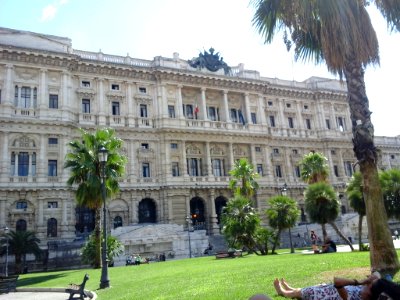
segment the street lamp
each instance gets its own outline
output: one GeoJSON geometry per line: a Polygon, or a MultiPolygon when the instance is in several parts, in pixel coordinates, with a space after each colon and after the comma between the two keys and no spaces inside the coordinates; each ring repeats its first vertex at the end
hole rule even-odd
{"type": "Polygon", "coordinates": [[[105,173],[105,169],[108,156],[108,150],[103,146],[99,149],[98,156],[99,160],[101,164],[101,186],[102,190],[103,210],[103,230],[102,253],[102,268],[100,284],[100,289],[109,288],[110,286],[108,275],[108,271],[107,248],[107,231],[106,208],[106,192],[105,181],[106,177],[105,173]]]}
{"type": "MultiPolygon", "coordinates": [[[[294,249],[292,242],[291,228],[290,227],[288,228],[289,232],[290,248],[290,253],[294,253],[295,252],[294,249]]],[[[287,196],[287,185],[285,182],[283,186],[281,189],[281,195],[283,196],[287,196]]]]}
{"type": "Polygon", "coordinates": [[[6,237],[6,250],[5,267],[5,276],[8,277],[8,254],[9,244],[9,240],[8,233],[9,229],[7,226],[4,228],[4,232],[6,237]]]}
{"type": "Polygon", "coordinates": [[[191,244],[190,233],[190,226],[192,222],[192,218],[189,216],[187,216],[186,219],[188,226],[188,235],[189,251],[189,258],[192,258],[191,244]]]}

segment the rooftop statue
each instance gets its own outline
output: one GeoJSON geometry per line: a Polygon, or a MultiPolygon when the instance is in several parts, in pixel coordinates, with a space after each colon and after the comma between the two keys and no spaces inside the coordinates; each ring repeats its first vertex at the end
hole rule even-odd
{"type": "Polygon", "coordinates": [[[231,70],[229,66],[224,62],[222,57],[220,57],[219,52],[218,52],[214,54],[214,48],[210,48],[208,53],[205,49],[203,53],[199,53],[199,56],[194,58],[190,60],[188,60],[188,62],[191,67],[200,69],[205,68],[210,71],[215,72],[222,68],[223,70],[224,68],[225,75],[229,75],[231,74],[231,70]]]}

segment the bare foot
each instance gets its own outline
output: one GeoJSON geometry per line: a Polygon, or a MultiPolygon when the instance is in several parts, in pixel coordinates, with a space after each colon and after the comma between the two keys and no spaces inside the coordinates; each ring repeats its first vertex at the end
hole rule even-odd
{"type": "Polygon", "coordinates": [[[273,283],[274,283],[274,286],[276,291],[278,295],[283,296],[284,296],[284,295],[280,282],[278,278],[276,278],[273,283]]]}
{"type": "Polygon", "coordinates": [[[283,277],[280,281],[281,286],[282,286],[287,290],[295,290],[294,288],[288,285],[284,278],[283,277]]]}

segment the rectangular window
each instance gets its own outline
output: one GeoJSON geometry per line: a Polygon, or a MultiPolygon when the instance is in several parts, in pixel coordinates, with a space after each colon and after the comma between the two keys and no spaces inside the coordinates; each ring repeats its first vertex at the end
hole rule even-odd
{"type": "Polygon", "coordinates": [[[310,130],[311,128],[311,120],[310,119],[306,119],[306,128],[310,130]]]}
{"type": "Polygon", "coordinates": [[[339,177],[338,166],[336,165],[334,165],[334,173],[336,177],[339,177]]]}
{"type": "Polygon", "coordinates": [[[275,167],[275,173],[276,177],[281,178],[282,178],[282,172],[281,167],[282,166],[278,165],[276,166],[275,167]]]}
{"type": "Polygon", "coordinates": [[[178,149],[178,144],[176,143],[172,143],[170,144],[171,148],[172,149],[178,149]]]}
{"type": "Polygon", "coordinates": [[[268,106],[273,106],[273,102],[272,101],[268,101],[268,106]]]}
{"type": "Polygon", "coordinates": [[[22,87],[21,90],[21,107],[24,108],[28,108],[32,105],[30,103],[31,93],[31,88],[29,87],[22,87]]]}
{"type": "Polygon", "coordinates": [[[57,145],[58,143],[58,139],[56,138],[48,138],[48,144],[51,145],[57,145]]]}
{"type": "Polygon", "coordinates": [[[273,151],[274,154],[279,154],[279,149],[278,148],[274,148],[273,151]]]}
{"type": "Polygon", "coordinates": [[[90,113],[90,100],[88,99],[82,99],[82,113],[90,113]]]}
{"type": "Polygon", "coordinates": [[[54,109],[58,109],[58,95],[54,94],[50,94],[49,97],[49,108],[54,109]]]}
{"type": "Polygon", "coordinates": [[[16,204],[16,209],[27,209],[28,206],[26,201],[18,201],[16,204]]]}
{"type": "Polygon", "coordinates": [[[169,118],[175,118],[175,109],[173,105],[168,105],[168,110],[169,118]]]}
{"type": "Polygon", "coordinates": [[[147,89],[144,87],[139,87],[139,92],[143,94],[146,94],[147,93],[147,89]]]}
{"type": "Polygon", "coordinates": [[[330,120],[328,119],[324,120],[326,121],[326,127],[329,131],[331,129],[330,122],[330,120]]]}
{"type": "Polygon", "coordinates": [[[301,167],[297,166],[295,168],[295,176],[298,178],[302,177],[301,176],[300,168],[301,167]]]}
{"type": "Polygon", "coordinates": [[[288,117],[288,124],[289,128],[294,128],[294,124],[293,119],[292,117],[288,117]]]}
{"type": "Polygon", "coordinates": [[[257,114],[252,112],[251,115],[251,119],[253,124],[257,124],[256,115],[257,114]]]}
{"type": "Polygon", "coordinates": [[[213,159],[212,161],[213,175],[216,176],[222,176],[222,167],[221,160],[219,159],[213,159]]]}
{"type": "Polygon", "coordinates": [[[255,152],[261,152],[261,147],[257,146],[255,148],[255,152]]]}
{"type": "Polygon", "coordinates": [[[257,173],[261,175],[259,176],[263,176],[263,168],[262,164],[257,164],[257,173]]]}
{"type": "Polygon", "coordinates": [[[18,155],[18,176],[28,176],[29,164],[29,156],[28,152],[20,152],[18,155]]]}
{"type": "Polygon", "coordinates": [[[214,107],[208,107],[208,116],[211,121],[215,121],[217,120],[216,113],[216,108],[214,107]]]}
{"type": "Polygon", "coordinates": [[[270,124],[271,127],[275,127],[275,120],[274,116],[269,116],[270,124]]]}
{"type": "Polygon", "coordinates": [[[174,177],[178,177],[179,175],[179,163],[177,162],[172,162],[172,166],[171,164],[172,170],[172,176],[174,177]]]}
{"type": "Polygon", "coordinates": [[[145,178],[150,177],[150,164],[148,163],[143,163],[142,166],[142,176],[145,178]]]}
{"type": "Polygon", "coordinates": [[[89,88],[90,86],[90,81],[82,81],[82,87],[85,87],[89,88]]]}
{"type": "Polygon", "coordinates": [[[198,176],[200,175],[200,171],[199,168],[201,164],[201,160],[196,158],[189,158],[188,161],[188,172],[190,176],[198,176]]]}
{"type": "Polygon", "coordinates": [[[292,153],[295,155],[299,154],[298,153],[298,150],[296,149],[292,149],[292,153]]]}
{"type": "Polygon", "coordinates": [[[148,117],[147,112],[147,105],[143,104],[140,104],[140,117],[145,118],[147,118],[148,117]]]}
{"type": "Polygon", "coordinates": [[[193,119],[193,105],[189,104],[183,104],[183,108],[184,116],[189,119],[193,119]]]}
{"type": "Polygon", "coordinates": [[[286,107],[289,108],[291,107],[291,104],[290,103],[286,103],[286,107]]]}
{"type": "Polygon", "coordinates": [[[230,112],[231,121],[235,123],[239,122],[238,121],[238,111],[235,109],[231,109],[230,112]]]}
{"type": "Polygon", "coordinates": [[[57,176],[57,160],[48,160],[48,176],[57,176]]]}
{"type": "Polygon", "coordinates": [[[117,84],[112,84],[111,86],[111,90],[119,90],[119,85],[117,84]]]}
{"type": "Polygon", "coordinates": [[[308,105],[304,105],[304,110],[308,110],[308,105]]]}
{"type": "Polygon", "coordinates": [[[342,117],[337,117],[337,121],[338,129],[343,132],[345,129],[346,131],[345,121],[346,120],[342,117]]]}
{"type": "Polygon", "coordinates": [[[58,208],[58,202],[56,201],[49,201],[48,204],[48,208],[58,208]]]}
{"type": "Polygon", "coordinates": [[[1,102],[1,88],[0,90],[0,104],[1,102]]]}
{"type": "Polygon", "coordinates": [[[120,115],[120,103],[118,102],[112,102],[112,115],[120,115]]]}
{"type": "Polygon", "coordinates": [[[350,177],[353,175],[353,170],[352,163],[350,161],[346,161],[345,163],[344,161],[345,167],[345,171],[347,176],[350,177]]]}
{"type": "Polygon", "coordinates": [[[142,143],[141,146],[142,149],[149,149],[149,144],[147,143],[142,143]]]}

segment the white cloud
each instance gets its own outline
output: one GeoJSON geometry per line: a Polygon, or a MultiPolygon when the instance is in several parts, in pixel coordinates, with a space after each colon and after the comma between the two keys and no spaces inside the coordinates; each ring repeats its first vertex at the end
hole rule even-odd
{"type": "Polygon", "coordinates": [[[42,15],[40,19],[41,22],[46,22],[51,20],[55,17],[60,6],[61,6],[68,3],[68,0],[60,0],[52,4],[50,4],[45,7],[42,11],[42,15]]]}

